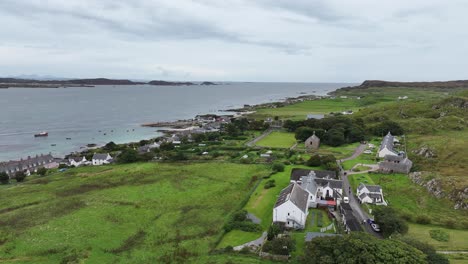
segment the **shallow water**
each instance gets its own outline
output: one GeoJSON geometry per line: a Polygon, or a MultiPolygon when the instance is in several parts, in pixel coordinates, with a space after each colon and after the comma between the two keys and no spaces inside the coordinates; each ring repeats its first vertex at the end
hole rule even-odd
{"type": "Polygon", "coordinates": [[[152,86],[148,85],[126,86],[108,86],[69,88],[30,88],[0,89],[0,161],[51,152],[55,156],[62,156],[79,149],[89,143],[104,144],[110,141],[122,143],[155,137],[160,135],[155,128],[146,128],[139,126],[143,123],[191,118],[198,114],[216,113],[224,109],[241,107],[245,104],[258,104],[308,94],[324,95],[329,92],[350,84],[336,83],[231,83],[217,86],[152,86]],[[34,134],[42,131],[48,131],[50,136],[43,138],[34,138],[34,134]]]}

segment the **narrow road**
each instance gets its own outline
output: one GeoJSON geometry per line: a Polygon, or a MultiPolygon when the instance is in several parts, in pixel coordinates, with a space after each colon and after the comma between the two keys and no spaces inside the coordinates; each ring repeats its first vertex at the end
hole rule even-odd
{"type": "Polygon", "coordinates": [[[246,145],[250,147],[253,146],[259,141],[270,134],[275,129],[270,129],[272,128],[265,130],[261,135],[246,143],[246,145]]]}
{"type": "Polygon", "coordinates": [[[261,237],[257,239],[246,243],[235,247],[233,248],[235,251],[239,251],[243,249],[245,247],[252,247],[252,246],[256,247],[260,247],[263,243],[265,240],[267,236],[267,232],[263,232],[261,237]]]}
{"type": "Polygon", "coordinates": [[[355,150],[353,154],[349,157],[342,159],[341,162],[354,159],[356,158],[363,153],[366,148],[366,145],[368,144],[360,144],[355,150]]]}
{"type": "MultiPolygon", "coordinates": [[[[364,230],[365,231],[379,238],[382,238],[380,234],[373,231],[369,224],[363,222],[370,218],[368,214],[361,207],[358,200],[354,195],[355,190],[352,189],[348,179],[348,175],[346,175],[344,170],[341,164],[342,161],[351,160],[356,158],[363,153],[366,147],[366,144],[360,144],[355,150],[353,154],[350,157],[337,161],[340,171],[340,176],[343,182],[343,188],[344,196],[348,196],[349,200],[349,204],[353,211],[353,213],[357,220],[361,223],[364,230]]],[[[347,174],[350,172],[345,172],[347,174]]]]}

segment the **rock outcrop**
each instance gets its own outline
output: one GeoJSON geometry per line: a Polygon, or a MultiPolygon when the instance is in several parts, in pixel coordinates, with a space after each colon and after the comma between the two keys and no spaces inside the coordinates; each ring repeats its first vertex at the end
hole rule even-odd
{"type": "Polygon", "coordinates": [[[433,150],[426,146],[424,146],[419,149],[411,151],[417,155],[427,158],[433,158],[437,157],[437,155],[434,150],[433,150]]]}
{"type": "Polygon", "coordinates": [[[457,189],[456,183],[450,183],[450,192],[444,191],[441,180],[431,176],[431,172],[414,172],[409,174],[410,179],[415,183],[426,188],[429,193],[437,198],[446,198],[454,202],[453,208],[457,210],[468,210],[468,187],[464,187],[461,189],[458,187],[457,189]]]}

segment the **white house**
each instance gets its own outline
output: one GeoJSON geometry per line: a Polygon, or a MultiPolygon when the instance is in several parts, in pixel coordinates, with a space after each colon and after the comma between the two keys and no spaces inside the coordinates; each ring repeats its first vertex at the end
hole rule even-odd
{"type": "Polygon", "coordinates": [[[92,158],[92,165],[97,166],[111,163],[113,159],[112,156],[108,153],[95,153],[92,158]]]}
{"type": "Polygon", "coordinates": [[[381,187],[377,185],[366,185],[362,183],[358,186],[356,194],[358,198],[361,203],[366,203],[380,205],[384,205],[386,206],[387,204],[384,199],[383,193],[381,187]]]}
{"type": "Polygon", "coordinates": [[[308,213],[309,193],[303,189],[296,183],[291,183],[289,186],[282,190],[277,200],[273,210],[273,223],[279,223],[287,227],[297,229],[303,229],[306,224],[306,220],[308,213]]]}
{"type": "Polygon", "coordinates": [[[320,174],[316,173],[319,171],[311,171],[305,176],[301,176],[299,183],[303,189],[309,193],[309,202],[308,206],[315,208],[319,206],[333,206],[337,205],[337,201],[341,200],[342,194],[342,181],[337,179],[332,178],[324,173],[320,174]]]}
{"type": "Polygon", "coordinates": [[[399,156],[398,155],[398,154],[394,149],[394,137],[389,131],[388,133],[383,139],[380,147],[378,152],[378,156],[379,158],[383,158],[387,155],[399,156]]]}
{"type": "Polygon", "coordinates": [[[85,164],[87,161],[86,157],[85,156],[81,157],[77,156],[79,157],[69,157],[68,162],[69,160],[69,165],[72,166],[78,167],[85,164]]]}

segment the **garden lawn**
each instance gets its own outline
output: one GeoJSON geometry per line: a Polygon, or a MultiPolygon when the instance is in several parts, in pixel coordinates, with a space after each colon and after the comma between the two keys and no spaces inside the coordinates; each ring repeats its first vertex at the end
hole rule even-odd
{"type": "Polygon", "coordinates": [[[238,208],[258,179],[270,172],[264,165],[245,165],[224,163],[176,164],[142,163],[136,164],[77,168],[40,178],[28,177],[24,183],[3,187],[0,194],[0,263],[20,262],[39,263],[82,262],[95,263],[159,263],[179,261],[194,263],[205,263],[204,258],[216,244],[222,233],[222,227],[230,213],[238,208]]]}
{"type": "MultiPolygon", "coordinates": [[[[357,188],[361,182],[367,185],[375,185],[374,181],[373,180],[368,173],[364,173],[362,174],[358,174],[350,175],[346,176],[349,180],[353,193],[356,193],[357,188]]],[[[384,195],[386,199],[385,189],[384,190],[384,195]]]]}
{"type": "Polygon", "coordinates": [[[335,147],[330,146],[322,144],[317,151],[318,154],[323,155],[334,155],[337,159],[341,159],[349,157],[354,153],[355,149],[359,146],[360,142],[355,142],[357,143],[346,144],[341,146],[335,147]]]}
{"type": "Polygon", "coordinates": [[[360,164],[377,164],[377,162],[375,158],[375,153],[373,154],[366,154],[362,153],[362,154],[355,158],[356,159],[349,160],[342,162],[343,169],[348,170],[352,169],[355,165],[360,164]]]}
{"type": "Polygon", "coordinates": [[[257,146],[273,148],[289,148],[293,146],[296,142],[296,140],[294,134],[295,133],[281,132],[274,131],[256,143],[257,146]]]}
{"type": "Polygon", "coordinates": [[[359,102],[355,99],[323,99],[308,101],[301,102],[299,103],[277,108],[266,108],[260,109],[255,113],[250,116],[257,119],[264,119],[269,117],[273,117],[277,116],[281,119],[304,120],[308,114],[328,114],[332,112],[340,112],[348,110],[357,110],[359,102]]]}
{"type": "Polygon", "coordinates": [[[429,225],[409,224],[409,230],[407,236],[413,238],[417,239],[421,241],[426,242],[436,248],[436,250],[461,251],[468,251],[468,230],[458,230],[445,228],[438,226],[429,225]],[[429,233],[430,230],[440,230],[450,236],[447,242],[442,241],[438,241],[432,238],[429,233]]]}
{"type": "Polygon", "coordinates": [[[229,246],[235,247],[257,239],[258,238],[262,235],[262,232],[247,232],[239,230],[233,230],[224,235],[221,241],[218,245],[217,248],[223,249],[229,246]]]}

